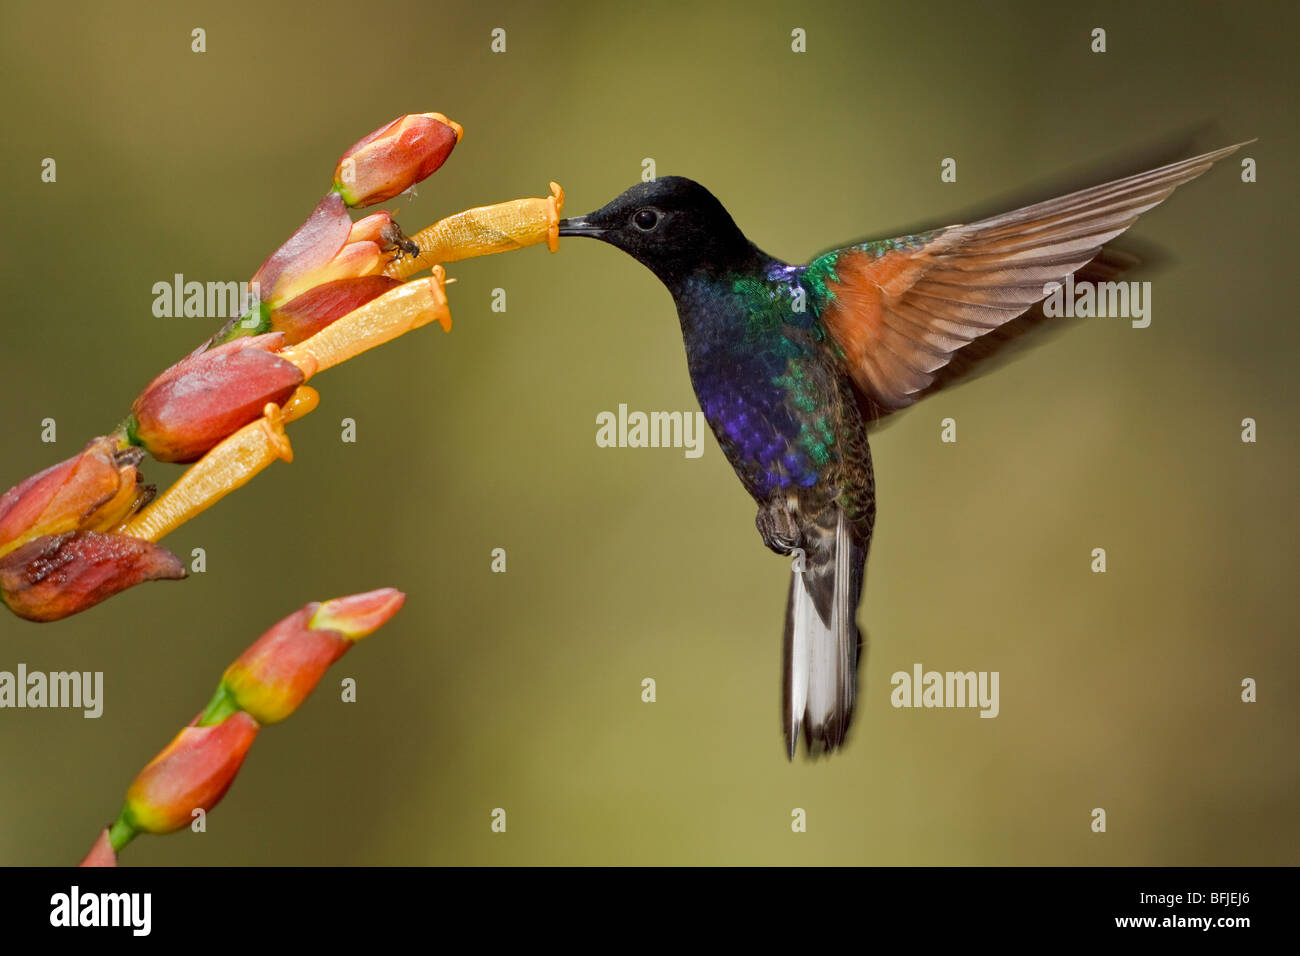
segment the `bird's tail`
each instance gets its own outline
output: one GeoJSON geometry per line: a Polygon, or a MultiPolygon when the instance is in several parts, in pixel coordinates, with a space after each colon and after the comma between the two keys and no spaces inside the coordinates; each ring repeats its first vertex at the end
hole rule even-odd
{"type": "Polygon", "coordinates": [[[792,760],[802,726],[810,756],[834,750],[843,743],[854,709],[860,639],[856,618],[866,556],[865,548],[853,541],[848,521],[838,508],[832,508],[827,522],[806,530],[803,539],[804,555],[795,562],[789,591],[784,646],[783,719],[788,755],[792,760]]]}

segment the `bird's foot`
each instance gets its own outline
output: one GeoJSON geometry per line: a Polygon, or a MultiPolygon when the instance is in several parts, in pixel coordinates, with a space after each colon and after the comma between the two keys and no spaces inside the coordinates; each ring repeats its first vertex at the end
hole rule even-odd
{"type": "Polygon", "coordinates": [[[797,520],[788,502],[781,500],[769,502],[758,510],[756,517],[756,526],[766,546],[771,550],[779,554],[788,554],[800,544],[802,536],[797,520]]]}

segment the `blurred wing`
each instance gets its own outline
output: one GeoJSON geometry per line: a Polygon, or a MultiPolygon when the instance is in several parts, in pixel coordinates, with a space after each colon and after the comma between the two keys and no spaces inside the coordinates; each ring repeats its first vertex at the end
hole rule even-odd
{"type": "Polygon", "coordinates": [[[845,355],[854,381],[880,415],[907,406],[919,399],[966,346],[1011,322],[1047,296],[1043,286],[1060,282],[1095,259],[1104,244],[1127,229],[1139,216],[1244,144],[1240,144],[969,224],[951,226],[904,238],[864,243],[826,253],[809,264],[806,274],[815,283],[824,283],[828,301],[820,318],[845,355]]]}

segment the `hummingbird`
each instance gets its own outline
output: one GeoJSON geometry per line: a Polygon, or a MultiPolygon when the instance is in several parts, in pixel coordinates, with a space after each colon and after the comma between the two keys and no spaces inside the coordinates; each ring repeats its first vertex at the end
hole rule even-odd
{"type": "Polygon", "coordinates": [[[559,222],[559,235],[596,238],[625,252],[650,269],[672,295],[680,323],[690,380],[704,416],[734,472],[757,505],[756,528],[768,549],[792,557],[783,644],[782,724],[787,756],[792,761],[801,733],[809,756],[833,752],[843,744],[855,707],[861,634],[856,621],[877,508],[868,432],[874,425],[974,369],[974,363],[1043,319],[1040,303],[1071,276],[1075,281],[1107,281],[1134,263],[1105,246],[1141,216],[1243,143],[976,221],[831,249],[804,264],[789,264],[764,252],[745,236],[721,202],[707,188],[685,177],[667,176],[634,185],[599,210],[559,222]]]}

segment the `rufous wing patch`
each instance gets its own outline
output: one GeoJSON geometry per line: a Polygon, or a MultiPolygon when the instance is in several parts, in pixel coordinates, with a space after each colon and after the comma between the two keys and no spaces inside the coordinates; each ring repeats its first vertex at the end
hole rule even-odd
{"type": "Polygon", "coordinates": [[[1139,216],[1244,144],[1240,144],[972,223],[900,239],[870,242],[830,251],[809,264],[808,271],[824,276],[829,297],[820,319],[843,352],[856,385],[882,413],[915,403],[962,347],[1018,317],[1049,294],[1049,288],[1087,265],[1107,243],[1128,228],[1139,216]]]}

